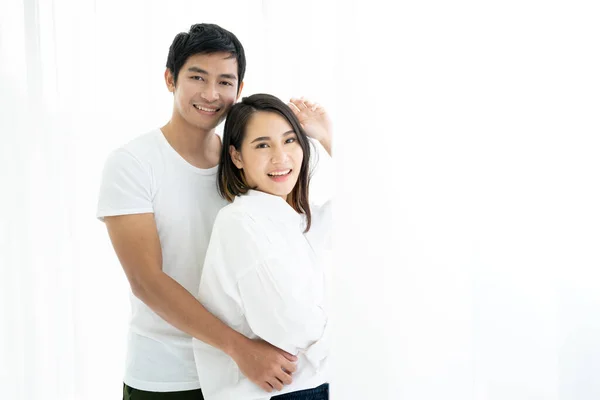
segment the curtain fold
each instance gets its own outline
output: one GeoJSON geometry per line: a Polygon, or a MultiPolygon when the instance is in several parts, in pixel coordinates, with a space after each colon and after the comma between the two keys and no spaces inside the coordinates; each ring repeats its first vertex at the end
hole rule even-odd
{"type": "MultiPolygon", "coordinates": [[[[215,22],[235,33],[245,45],[248,57],[245,93],[270,92],[284,99],[305,94],[327,105],[333,96],[331,90],[309,80],[303,69],[312,64],[311,51],[324,47],[317,40],[332,34],[329,26],[317,27],[314,36],[300,46],[288,46],[285,36],[271,37],[264,33],[299,27],[299,22],[282,24],[292,13],[295,4],[273,4],[257,0],[214,2],[181,1],[53,0],[5,0],[0,6],[0,132],[2,136],[0,167],[2,176],[0,264],[3,272],[0,281],[0,360],[1,397],[9,399],[96,399],[119,398],[124,364],[126,328],[129,316],[128,284],[108,239],[105,227],[94,218],[102,165],[109,151],[166,122],[171,114],[172,98],[165,88],[163,77],[168,49],[173,37],[198,22],[215,22]]],[[[311,20],[310,7],[293,12],[298,17],[311,20]]],[[[334,19],[331,9],[319,17],[334,19]]],[[[332,71],[332,61],[319,66],[332,71]]]]}

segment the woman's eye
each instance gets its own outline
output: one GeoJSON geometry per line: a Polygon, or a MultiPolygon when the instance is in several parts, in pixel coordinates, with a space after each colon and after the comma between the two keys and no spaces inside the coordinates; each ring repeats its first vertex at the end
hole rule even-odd
{"type": "Polygon", "coordinates": [[[257,145],[256,148],[266,148],[269,146],[265,143],[261,143],[257,145]]]}
{"type": "Polygon", "coordinates": [[[290,138],[286,140],[285,143],[292,143],[296,141],[296,138],[290,138]]]}

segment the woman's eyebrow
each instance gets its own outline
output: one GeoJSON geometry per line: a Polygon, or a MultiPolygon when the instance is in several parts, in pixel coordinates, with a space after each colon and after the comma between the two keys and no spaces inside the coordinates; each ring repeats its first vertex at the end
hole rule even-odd
{"type": "MultiPolygon", "coordinates": [[[[271,137],[269,136],[262,136],[256,138],[252,141],[250,142],[253,143],[259,141],[267,141],[271,140],[271,137]]],[[[283,133],[282,136],[287,136],[291,134],[295,134],[295,133],[293,129],[283,133]]]]}

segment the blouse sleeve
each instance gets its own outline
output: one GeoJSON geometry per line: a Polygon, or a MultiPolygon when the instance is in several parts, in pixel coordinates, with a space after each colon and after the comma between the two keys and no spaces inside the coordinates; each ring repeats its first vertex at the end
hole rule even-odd
{"type": "MultiPolygon", "coordinates": [[[[320,355],[327,347],[324,342],[319,344],[320,339],[326,339],[327,314],[311,293],[310,280],[297,279],[296,273],[301,272],[291,266],[282,258],[270,257],[257,265],[243,276],[238,282],[238,287],[248,323],[255,334],[270,343],[294,355],[303,352],[310,358],[311,347],[315,346],[320,355]]],[[[322,358],[319,354],[315,359],[322,358]]]]}

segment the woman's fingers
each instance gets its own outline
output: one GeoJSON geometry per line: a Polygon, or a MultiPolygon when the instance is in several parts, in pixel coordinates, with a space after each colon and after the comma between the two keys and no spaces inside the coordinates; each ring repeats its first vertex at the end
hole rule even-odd
{"type": "Polygon", "coordinates": [[[288,105],[292,111],[293,111],[295,115],[297,115],[301,113],[301,111],[296,104],[291,101],[287,103],[289,104],[288,105]]]}

